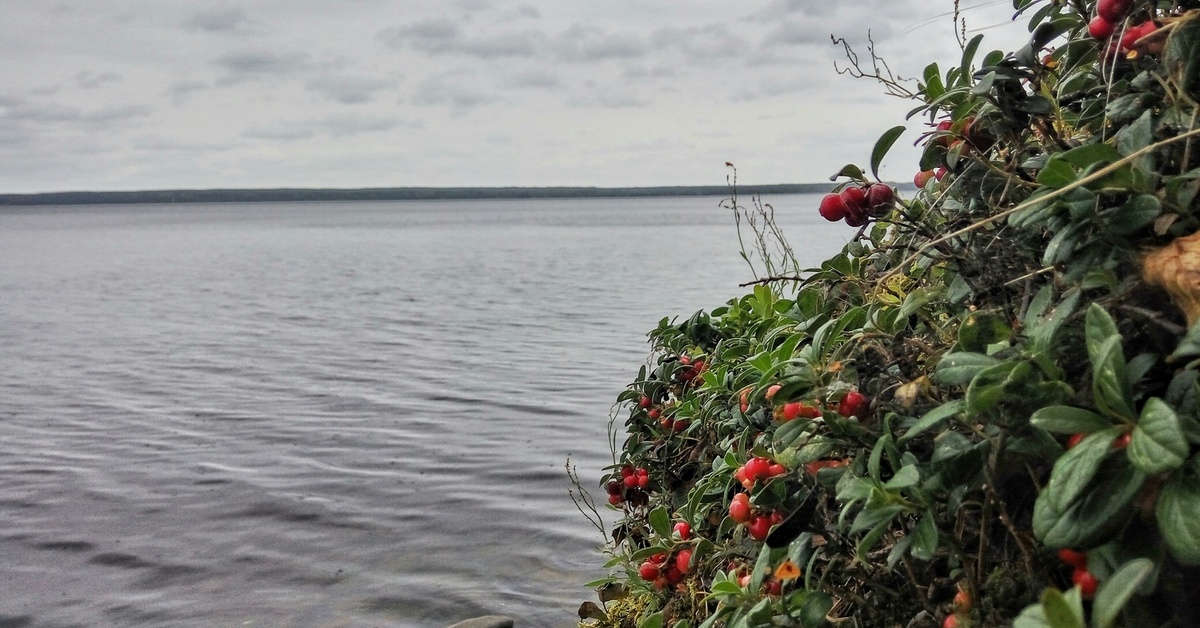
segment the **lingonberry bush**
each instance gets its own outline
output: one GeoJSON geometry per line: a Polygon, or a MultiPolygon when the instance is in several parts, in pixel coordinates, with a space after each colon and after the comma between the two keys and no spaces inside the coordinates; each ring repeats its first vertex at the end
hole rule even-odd
{"type": "MultiPolygon", "coordinates": [[[[604,482],[616,522],[605,529],[611,576],[595,583],[601,598],[580,608],[583,624],[605,626],[905,626],[1130,627],[1200,625],[1200,298],[1200,2],[1015,0],[1016,16],[1029,22],[1031,41],[1019,51],[979,54],[980,37],[964,43],[959,67],[927,66],[916,89],[888,89],[920,100],[910,114],[929,121],[916,194],[906,200],[877,180],[878,166],[904,127],[885,132],[871,152],[868,171],[850,164],[835,176],[841,187],[812,210],[859,230],[842,252],[804,274],[764,276],[747,295],[681,322],[664,319],[650,335],[654,357],[620,397],[613,423],[614,464],[604,482]]],[[[779,230],[758,225],[756,243],[765,257],[779,230]]]]}

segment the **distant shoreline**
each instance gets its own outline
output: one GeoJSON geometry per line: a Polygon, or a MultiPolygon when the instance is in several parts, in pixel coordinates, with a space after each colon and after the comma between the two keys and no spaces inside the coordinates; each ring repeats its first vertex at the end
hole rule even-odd
{"type": "MultiPolygon", "coordinates": [[[[323,189],[286,188],[260,189],[160,190],[92,192],[85,191],[24,194],[0,194],[0,206],[120,204],[223,203],[334,201],[471,200],[664,197],[695,196],[728,196],[731,188],[723,186],[679,186],[610,188],[592,187],[415,187],[391,188],[323,189]]],[[[740,196],[788,194],[823,193],[830,191],[833,185],[829,183],[739,185],[737,191],[740,196]]]]}

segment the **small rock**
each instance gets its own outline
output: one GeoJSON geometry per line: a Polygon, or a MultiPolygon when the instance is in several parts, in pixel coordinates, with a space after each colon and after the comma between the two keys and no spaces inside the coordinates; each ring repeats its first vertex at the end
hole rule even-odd
{"type": "Polygon", "coordinates": [[[513,628],[514,624],[514,620],[509,617],[497,615],[488,615],[465,620],[454,624],[448,628],[513,628]]]}

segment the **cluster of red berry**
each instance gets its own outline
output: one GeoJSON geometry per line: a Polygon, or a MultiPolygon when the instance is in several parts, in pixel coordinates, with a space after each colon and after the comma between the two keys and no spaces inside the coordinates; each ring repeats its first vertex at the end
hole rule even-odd
{"type": "Polygon", "coordinates": [[[970,594],[960,586],[953,600],[952,605],[953,613],[947,616],[943,622],[943,628],[957,628],[960,626],[961,618],[966,616],[969,612],[972,606],[972,602],[970,594]]]}
{"type": "Polygon", "coordinates": [[[688,424],[688,419],[682,418],[674,417],[664,412],[662,408],[654,406],[652,400],[648,397],[644,396],[640,398],[638,405],[640,409],[647,410],[647,417],[652,421],[657,422],[662,429],[667,430],[681,431],[687,428],[688,424]]]}
{"type": "Polygon", "coordinates": [[[686,368],[678,370],[676,376],[681,382],[688,383],[704,372],[708,368],[706,363],[703,359],[698,359],[693,362],[687,355],[681,355],[677,361],[686,368]]]}
{"type": "Polygon", "coordinates": [[[627,464],[621,471],[621,479],[613,479],[606,483],[606,491],[609,496],[609,503],[615,506],[628,502],[635,506],[643,506],[648,504],[649,495],[646,490],[649,485],[650,481],[647,469],[643,468],[635,468],[627,464]]]}
{"type": "Polygon", "coordinates": [[[748,493],[737,493],[732,499],[729,509],[729,517],[739,524],[745,525],[750,536],[757,541],[765,540],[773,526],[783,522],[783,515],[778,512],[766,512],[755,508],[750,504],[748,493]]]}
{"type": "Polygon", "coordinates": [[[845,220],[849,226],[856,227],[864,225],[869,219],[884,216],[895,204],[895,194],[892,188],[882,183],[873,183],[863,187],[849,186],[836,193],[827,194],[820,203],[819,212],[822,217],[831,222],[845,220]]]}
{"type": "MultiPolygon", "coordinates": [[[[776,407],[774,414],[775,421],[786,422],[801,418],[813,419],[821,417],[822,413],[819,402],[791,401],[776,407]]],[[[850,391],[839,401],[836,410],[841,416],[864,418],[869,410],[870,402],[866,396],[857,391],[850,391]]],[[[768,389],[767,398],[771,399],[774,395],[772,390],[768,389]]]]}
{"type": "Polygon", "coordinates": [[[815,402],[809,403],[798,401],[783,404],[776,409],[775,414],[775,419],[780,422],[786,422],[794,420],[798,418],[819,418],[822,414],[819,405],[815,402]]]}
{"type": "MultiPolygon", "coordinates": [[[[1100,0],[1097,5],[1097,14],[1088,24],[1089,35],[1096,39],[1107,40],[1111,38],[1117,30],[1117,26],[1124,20],[1132,7],[1134,0],[1100,0]]],[[[1138,41],[1157,30],[1160,26],[1152,20],[1147,20],[1141,23],[1127,27],[1118,41],[1111,41],[1105,57],[1110,59],[1118,53],[1127,53],[1135,49],[1138,41]]]]}
{"type": "Polygon", "coordinates": [[[746,490],[751,490],[758,480],[768,480],[785,474],[787,470],[783,465],[764,457],[754,457],[735,470],[734,476],[746,490]]]}
{"type": "Polygon", "coordinates": [[[1080,587],[1081,594],[1084,599],[1092,599],[1098,585],[1098,579],[1088,569],[1088,561],[1086,553],[1064,548],[1059,550],[1058,555],[1062,561],[1073,568],[1072,581],[1075,585],[1080,587]]]}
{"type": "Polygon", "coordinates": [[[675,556],[674,560],[670,560],[670,555],[664,552],[653,555],[639,566],[639,576],[643,579],[654,584],[657,589],[662,590],[670,586],[681,583],[686,573],[690,571],[690,564],[692,553],[692,549],[682,549],[675,556]]]}

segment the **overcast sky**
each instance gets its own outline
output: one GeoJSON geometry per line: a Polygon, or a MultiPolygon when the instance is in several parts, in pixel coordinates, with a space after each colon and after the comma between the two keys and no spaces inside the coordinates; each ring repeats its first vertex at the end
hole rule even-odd
{"type": "MultiPolygon", "coordinates": [[[[736,164],[743,183],[780,183],[822,181],[848,161],[866,165],[873,141],[916,103],[885,96],[878,84],[837,75],[844,53],[829,41],[832,33],[862,45],[869,29],[880,53],[901,76],[916,76],[929,61],[952,63],[960,54],[951,28],[951,0],[766,0],[759,2],[692,0],[436,0],[253,0],[242,2],[175,0],[0,0],[0,192],[246,187],[549,186],[722,185],[728,160],[736,164]]],[[[1012,15],[1010,0],[963,0],[968,28],[986,33],[985,49],[1013,50],[1022,40],[1020,27],[1002,26],[1012,15]]],[[[885,166],[884,178],[907,180],[914,170],[916,129],[909,131],[885,166]]]]}

